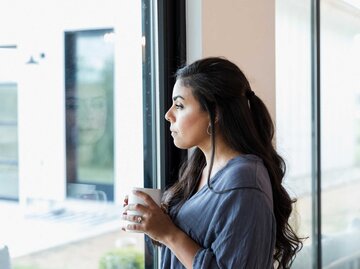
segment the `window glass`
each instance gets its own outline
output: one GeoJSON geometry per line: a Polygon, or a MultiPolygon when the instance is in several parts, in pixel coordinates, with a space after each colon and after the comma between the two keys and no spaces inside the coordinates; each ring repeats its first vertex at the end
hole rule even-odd
{"type": "Polygon", "coordinates": [[[9,247],[13,269],[47,269],[88,268],[104,269],[117,268],[153,268],[157,266],[156,249],[142,233],[121,232],[123,200],[132,187],[156,187],[157,175],[156,126],[156,107],[155,79],[158,73],[154,58],[156,54],[153,44],[156,37],[155,12],[155,1],[128,1],[102,0],[69,2],[62,1],[32,0],[23,2],[13,1],[3,7],[0,22],[0,40],[4,44],[15,44],[18,65],[11,69],[12,61],[7,58],[0,62],[0,206],[1,224],[0,234],[1,242],[9,247]],[[10,69],[15,71],[16,79],[1,79],[10,69]],[[18,201],[11,201],[3,199],[16,194],[18,201]]]}
{"type": "Polygon", "coordinates": [[[311,148],[311,33],[311,16],[310,11],[311,1],[277,0],[276,5],[276,117],[276,142],[277,148],[285,160],[287,167],[284,183],[292,198],[297,199],[291,218],[291,225],[300,237],[310,237],[304,243],[304,247],[295,261],[293,268],[311,268],[312,264],[312,218],[311,148]]]}
{"type": "Polygon", "coordinates": [[[323,266],[327,268],[359,268],[360,264],[360,198],[359,194],[360,186],[359,154],[360,144],[359,128],[360,90],[360,1],[323,0],[321,4],[321,130],[322,189],[322,258],[323,266]]]}
{"type": "Polygon", "coordinates": [[[102,30],[92,30],[69,32],[65,32],[65,75],[66,87],[65,91],[66,121],[66,150],[68,193],[70,197],[87,199],[98,198],[113,200],[114,170],[114,116],[113,112],[114,88],[114,32],[112,28],[102,30]],[[103,191],[102,197],[77,192],[85,184],[97,184],[97,189],[103,191]]]}
{"type": "Polygon", "coordinates": [[[17,123],[17,90],[18,86],[17,85],[15,71],[17,62],[16,55],[16,47],[12,46],[1,47],[0,45],[0,69],[2,70],[0,76],[0,199],[9,199],[18,200],[18,141],[17,130],[18,132],[17,123]]]}
{"type": "MultiPolygon", "coordinates": [[[[360,202],[358,192],[360,182],[358,173],[359,157],[359,124],[358,116],[360,75],[358,65],[360,61],[360,5],[358,1],[342,0],[322,0],[321,4],[320,45],[321,94],[320,98],[321,108],[321,216],[317,216],[321,222],[321,232],[322,266],[329,269],[359,268],[360,260],[359,230],[360,216],[360,202]]],[[[311,101],[311,56],[310,52],[311,36],[310,1],[289,1],[277,0],[277,38],[276,42],[277,48],[277,146],[287,162],[288,168],[285,183],[288,190],[298,199],[292,218],[292,224],[301,236],[309,236],[295,261],[293,268],[313,268],[316,257],[311,230],[314,226],[313,218],[311,176],[311,101]]]]}
{"type": "Polygon", "coordinates": [[[18,199],[18,156],[17,133],[17,88],[16,84],[2,84],[0,83],[0,154],[0,197],[11,199],[18,199]]]}

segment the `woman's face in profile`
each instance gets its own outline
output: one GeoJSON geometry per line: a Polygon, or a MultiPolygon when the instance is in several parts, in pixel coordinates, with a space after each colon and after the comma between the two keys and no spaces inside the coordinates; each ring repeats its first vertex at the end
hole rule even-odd
{"type": "Polygon", "coordinates": [[[84,85],[78,87],[77,91],[75,96],[69,97],[67,99],[67,104],[68,114],[73,124],[73,127],[77,129],[78,143],[81,144],[93,144],[99,141],[105,132],[107,113],[107,103],[105,90],[99,85],[84,85]]]}
{"type": "Polygon", "coordinates": [[[191,89],[182,85],[181,81],[178,80],[174,85],[172,99],[174,100],[172,105],[165,115],[165,117],[171,124],[170,128],[171,134],[174,140],[174,144],[179,148],[186,149],[196,146],[202,147],[210,142],[210,137],[207,133],[207,129],[209,124],[209,117],[207,112],[202,109],[200,104],[193,95],[191,89]]]}

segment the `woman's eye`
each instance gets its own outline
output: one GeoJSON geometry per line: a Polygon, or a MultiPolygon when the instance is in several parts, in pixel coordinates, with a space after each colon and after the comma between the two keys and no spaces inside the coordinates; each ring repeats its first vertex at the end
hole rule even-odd
{"type": "Polygon", "coordinates": [[[179,104],[175,104],[176,109],[182,109],[183,107],[183,105],[179,104]]]}

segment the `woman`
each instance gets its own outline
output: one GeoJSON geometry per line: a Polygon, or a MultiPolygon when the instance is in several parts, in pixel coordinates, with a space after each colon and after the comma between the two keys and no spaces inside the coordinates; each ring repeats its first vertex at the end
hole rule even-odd
{"type": "Polygon", "coordinates": [[[163,245],[162,252],[162,268],[274,268],[289,268],[296,253],[303,244],[288,224],[293,202],[281,184],[285,171],[284,161],[277,153],[272,144],[274,129],[270,116],[264,104],[251,89],[248,81],[239,68],[231,62],[222,58],[205,58],[178,70],[173,91],[173,104],[164,117],[171,123],[170,129],[175,145],[183,149],[195,148],[193,153],[180,170],[179,181],[164,193],[164,202],[168,209],[167,214],[160,209],[149,196],[140,192],[135,193],[146,201],[147,206],[137,205],[127,205],[126,210],[137,210],[143,213],[142,217],[125,215],[124,218],[133,222],[126,229],[142,231],[163,245]]]}

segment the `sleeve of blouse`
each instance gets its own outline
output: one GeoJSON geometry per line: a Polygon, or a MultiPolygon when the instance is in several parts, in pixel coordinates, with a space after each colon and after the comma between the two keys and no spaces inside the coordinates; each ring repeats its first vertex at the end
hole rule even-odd
{"type": "Polygon", "coordinates": [[[261,191],[252,189],[235,190],[228,194],[218,211],[214,214],[216,237],[210,248],[202,248],[196,253],[193,264],[193,269],[208,268],[214,269],[217,268],[258,269],[272,268],[274,240],[275,240],[275,221],[271,210],[265,201],[264,195],[261,191]]]}

